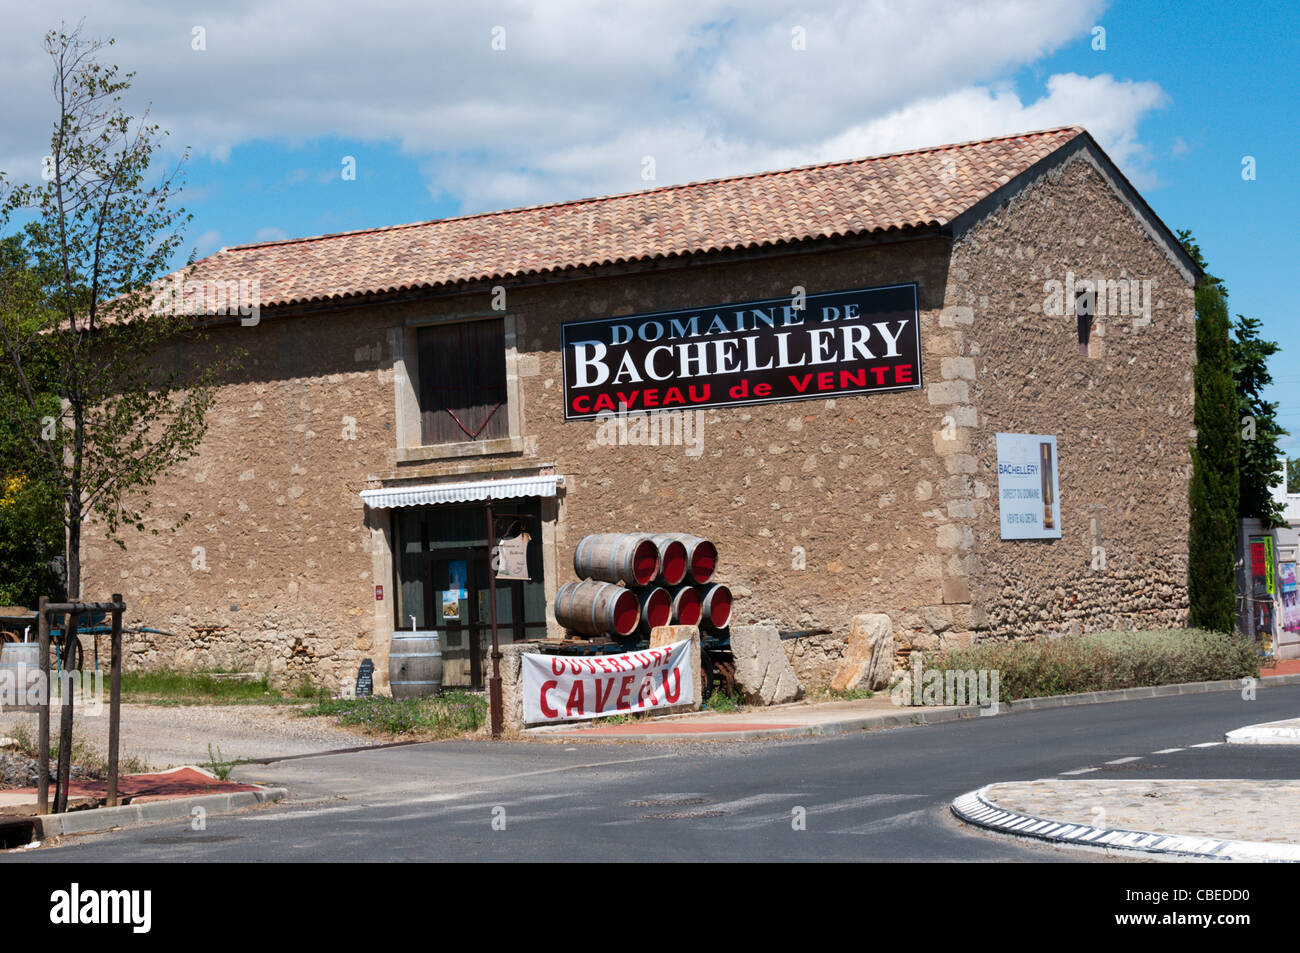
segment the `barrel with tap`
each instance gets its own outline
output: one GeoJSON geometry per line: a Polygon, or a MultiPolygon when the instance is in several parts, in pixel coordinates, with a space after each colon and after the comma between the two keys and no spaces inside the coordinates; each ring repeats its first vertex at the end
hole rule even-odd
{"type": "Polygon", "coordinates": [[[442,688],[443,662],[440,635],[434,631],[394,631],[390,644],[389,665],[390,689],[394,698],[399,699],[423,697],[438,694],[442,688]]]}
{"type": "Polygon", "coordinates": [[[579,542],[574,554],[574,571],[580,578],[612,583],[622,582],[630,586],[642,586],[651,583],[661,570],[659,549],[647,534],[602,533],[585,536],[579,542]]]}
{"type": "Polygon", "coordinates": [[[632,590],[605,582],[584,581],[562,585],[555,596],[554,607],[555,618],[561,625],[583,634],[595,636],[606,634],[628,636],[636,632],[642,611],[637,596],[632,590]]]}
{"type": "Polygon", "coordinates": [[[732,607],[732,595],[730,589],[724,584],[714,584],[705,588],[701,596],[701,625],[706,628],[717,630],[725,629],[730,622],[732,607]]]}
{"type": "Polygon", "coordinates": [[[716,546],[710,541],[694,535],[678,533],[655,534],[652,538],[659,546],[673,541],[681,543],[685,548],[688,566],[687,581],[702,585],[709,582],[717,569],[718,557],[716,546]]]}

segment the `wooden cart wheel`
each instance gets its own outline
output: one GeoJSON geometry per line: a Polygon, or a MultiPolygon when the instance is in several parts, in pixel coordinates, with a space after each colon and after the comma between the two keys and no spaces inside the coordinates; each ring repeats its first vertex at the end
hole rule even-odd
{"type": "Polygon", "coordinates": [[[76,638],[69,645],[66,641],[60,647],[63,671],[81,671],[83,656],[80,639],[76,638]]]}

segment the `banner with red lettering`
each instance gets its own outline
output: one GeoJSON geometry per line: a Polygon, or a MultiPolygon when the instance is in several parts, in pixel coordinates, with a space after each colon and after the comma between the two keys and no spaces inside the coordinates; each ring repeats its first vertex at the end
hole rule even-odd
{"type": "Polygon", "coordinates": [[[616,655],[572,656],[524,654],[522,676],[525,722],[530,724],[586,719],[673,707],[694,703],[695,680],[692,671],[691,640],[616,655]]]}

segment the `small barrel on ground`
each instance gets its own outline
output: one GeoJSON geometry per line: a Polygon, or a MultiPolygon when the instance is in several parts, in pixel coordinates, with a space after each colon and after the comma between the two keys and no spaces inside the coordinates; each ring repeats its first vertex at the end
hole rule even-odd
{"type": "Polygon", "coordinates": [[[595,636],[607,634],[625,636],[633,634],[637,629],[641,614],[640,603],[632,590],[605,582],[584,581],[577,583],[567,583],[558,589],[554,603],[554,614],[558,623],[582,634],[595,636]]]}
{"type": "Polygon", "coordinates": [[[672,592],[671,613],[672,624],[692,626],[699,625],[701,616],[701,595],[698,589],[690,585],[685,585],[672,592]]]}
{"type": "Polygon", "coordinates": [[[585,536],[579,542],[574,554],[574,571],[580,578],[612,583],[622,582],[630,586],[642,586],[650,584],[661,571],[659,547],[645,534],[604,533],[585,536]]]}
{"type": "Polygon", "coordinates": [[[43,699],[44,693],[40,691],[39,660],[39,646],[37,642],[19,643],[9,642],[0,645],[0,709],[7,708],[23,710],[34,710],[37,703],[43,699]]]}
{"type": "Polygon", "coordinates": [[[679,542],[685,547],[688,566],[687,581],[702,585],[709,582],[716,571],[718,559],[716,546],[707,539],[689,534],[677,533],[664,533],[651,536],[658,546],[671,541],[679,542]]]}
{"type": "Polygon", "coordinates": [[[396,631],[390,643],[389,670],[390,687],[393,697],[399,699],[423,697],[438,694],[442,687],[443,663],[440,638],[437,633],[396,631]]]}
{"type": "Polygon", "coordinates": [[[724,584],[712,584],[704,589],[701,595],[701,626],[709,629],[718,630],[724,629],[729,625],[732,608],[732,595],[730,589],[724,584]]]}
{"type": "Polygon", "coordinates": [[[670,591],[662,587],[656,586],[646,588],[637,592],[641,616],[637,632],[649,636],[655,627],[669,625],[672,617],[672,597],[670,591]]]}

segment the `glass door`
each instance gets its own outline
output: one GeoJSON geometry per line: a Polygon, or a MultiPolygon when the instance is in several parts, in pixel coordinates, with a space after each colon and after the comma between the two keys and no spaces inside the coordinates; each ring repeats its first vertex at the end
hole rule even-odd
{"type": "MultiPolygon", "coordinates": [[[[394,512],[396,627],[436,632],[440,637],[444,664],[443,685],[482,688],[490,668],[491,630],[490,573],[485,506],[446,506],[406,507],[394,512]]],[[[530,531],[527,555],[529,581],[498,580],[496,588],[498,640],[502,644],[545,636],[545,602],[540,545],[540,508],[536,501],[512,500],[503,502],[510,512],[524,516],[503,518],[498,527],[507,535],[530,531]]]]}

